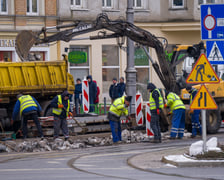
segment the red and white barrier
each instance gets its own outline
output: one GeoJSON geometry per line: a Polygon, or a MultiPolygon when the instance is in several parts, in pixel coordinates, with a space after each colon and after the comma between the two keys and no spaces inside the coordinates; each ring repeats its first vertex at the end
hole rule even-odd
{"type": "Polygon", "coordinates": [[[86,114],[87,113],[89,112],[89,89],[88,80],[84,79],[82,82],[82,96],[83,94],[82,98],[82,102],[83,110],[86,114]]]}
{"type": "Polygon", "coordinates": [[[142,126],[143,124],[143,118],[142,107],[143,109],[142,102],[142,97],[141,93],[138,92],[135,97],[135,108],[136,114],[135,112],[136,116],[136,122],[138,126],[142,126]]]}
{"type": "Polygon", "coordinates": [[[154,136],[154,134],[152,130],[150,125],[151,121],[151,117],[150,106],[148,102],[146,105],[145,113],[146,121],[146,132],[148,136],[154,136]]]}

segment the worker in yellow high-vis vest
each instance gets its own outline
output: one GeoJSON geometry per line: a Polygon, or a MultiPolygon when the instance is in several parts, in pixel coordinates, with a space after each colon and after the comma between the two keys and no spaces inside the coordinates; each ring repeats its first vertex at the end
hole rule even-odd
{"type": "Polygon", "coordinates": [[[39,133],[39,137],[40,136],[42,140],[44,136],[43,135],[42,129],[40,123],[38,119],[38,114],[41,114],[42,109],[40,105],[37,100],[33,97],[29,95],[27,95],[19,94],[18,96],[17,94],[17,99],[18,99],[14,107],[12,117],[14,122],[16,121],[18,113],[19,115],[19,112],[22,119],[22,126],[23,138],[26,139],[28,134],[27,126],[27,122],[28,120],[32,120],[35,122],[37,129],[39,133]]]}
{"type": "Polygon", "coordinates": [[[154,140],[151,142],[156,143],[161,143],[161,136],[160,123],[159,121],[160,117],[160,113],[162,109],[164,106],[163,98],[161,94],[159,89],[152,83],[148,83],[147,88],[149,90],[150,94],[149,102],[150,106],[151,118],[151,122],[150,124],[154,134],[154,140]]]}
{"type": "Polygon", "coordinates": [[[53,111],[52,112],[54,116],[54,139],[58,138],[59,136],[59,132],[61,128],[62,130],[62,132],[66,141],[69,137],[69,133],[67,123],[67,119],[68,115],[72,116],[72,114],[70,110],[70,104],[69,97],[70,95],[68,91],[64,91],[61,95],[58,95],[54,97],[51,103],[51,107],[53,107],[53,111]]]}
{"type": "Polygon", "coordinates": [[[167,104],[165,104],[165,108],[166,106],[170,108],[170,110],[169,114],[172,114],[172,126],[170,134],[170,139],[176,139],[176,135],[178,139],[182,139],[184,134],[185,124],[185,106],[182,101],[178,95],[172,92],[166,91],[166,94],[167,104]]]}
{"type": "Polygon", "coordinates": [[[118,143],[122,141],[121,132],[121,124],[120,119],[121,115],[125,115],[130,121],[130,117],[128,114],[128,108],[131,102],[132,96],[123,96],[119,98],[118,98],[114,101],[110,107],[108,114],[108,117],[107,117],[109,121],[111,129],[113,140],[114,143],[118,143]]]}

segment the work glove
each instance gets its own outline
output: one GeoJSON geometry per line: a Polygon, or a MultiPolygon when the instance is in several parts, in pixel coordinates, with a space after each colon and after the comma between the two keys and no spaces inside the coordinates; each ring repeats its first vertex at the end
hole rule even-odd
{"type": "Polygon", "coordinates": [[[73,116],[72,112],[69,112],[69,116],[73,117],[73,116]]]}
{"type": "Polygon", "coordinates": [[[168,112],[167,116],[171,116],[172,114],[172,112],[168,112]]]}
{"type": "Polygon", "coordinates": [[[193,114],[194,112],[194,110],[192,109],[190,109],[190,114],[193,114]]]}
{"type": "Polygon", "coordinates": [[[167,108],[169,106],[166,104],[164,104],[164,108],[167,108]]]}
{"type": "Polygon", "coordinates": [[[158,108],[157,110],[157,115],[161,114],[160,113],[160,110],[158,108]]]}
{"type": "Polygon", "coordinates": [[[11,119],[10,124],[11,125],[13,125],[14,122],[13,119],[11,119]]]}
{"type": "Polygon", "coordinates": [[[59,108],[63,108],[65,106],[63,104],[59,104],[58,107],[59,108]]]}

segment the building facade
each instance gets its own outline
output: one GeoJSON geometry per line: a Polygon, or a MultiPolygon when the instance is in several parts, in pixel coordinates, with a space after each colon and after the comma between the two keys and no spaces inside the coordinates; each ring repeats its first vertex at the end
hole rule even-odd
{"type": "MultiPolygon", "coordinates": [[[[127,0],[93,0],[77,0],[1,0],[0,11],[0,61],[20,61],[15,51],[15,40],[17,33],[21,30],[32,30],[37,31],[44,27],[69,24],[78,21],[82,21],[88,23],[92,23],[100,13],[106,13],[111,20],[115,20],[121,18],[126,20],[127,0]]],[[[86,56],[85,62],[79,63],[69,63],[69,71],[73,76],[75,81],[78,78],[84,79],[87,75],[91,74],[96,81],[101,91],[100,96],[100,103],[105,97],[108,103],[110,102],[109,93],[109,87],[114,77],[118,79],[122,76],[125,77],[125,72],[127,64],[127,58],[124,43],[124,48],[120,49],[116,40],[117,39],[91,40],[88,37],[97,35],[98,31],[75,36],[70,42],[59,41],[51,44],[46,44],[32,48],[30,51],[41,56],[40,60],[48,61],[62,59],[62,54],[67,54],[72,51],[84,52],[86,56]]],[[[200,4],[213,3],[224,3],[224,0],[133,0],[134,16],[134,21],[135,25],[148,31],[158,37],[165,37],[168,41],[170,47],[179,44],[186,44],[190,45],[195,44],[201,41],[200,32],[200,4]]],[[[162,88],[163,86],[149,62],[146,55],[142,49],[135,48],[135,68],[137,72],[136,78],[137,84],[137,88],[143,95],[143,100],[148,101],[147,82],[154,82],[158,87],[162,88]]],[[[157,61],[157,56],[153,48],[149,48],[149,52],[153,59],[157,61]]],[[[56,30],[48,34],[57,32],[56,30]]]]}
{"type": "MultiPolygon", "coordinates": [[[[57,0],[1,0],[0,7],[0,62],[9,61],[15,62],[20,60],[16,53],[15,48],[15,40],[17,35],[20,30],[28,30],[39,31],[42,27],[47,26],[55,26],[57,23],[57,0]]],[[[49,60],[52,58],[56,59],[55,51],[57,51],[57,46],[55,45],[51,46],[50,44],[40,45],[42,46],[33,47],[31,50],[32,54],[38,55],[38,59],[45,61],[49,60]]]]}

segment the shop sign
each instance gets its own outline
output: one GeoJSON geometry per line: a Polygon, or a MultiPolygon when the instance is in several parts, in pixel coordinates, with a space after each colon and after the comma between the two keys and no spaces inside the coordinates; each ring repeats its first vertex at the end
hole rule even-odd
{"type": "Polygon", "coordinates": [[[15,47],[15,40],[9,39],[0,39],[0,47],[15,47]]]}
{"type": "Polygon", "coordinates": [[[73,52],[69,52],[68,57],[69,62],[72,63],[76,64],[85,63],[87,62],[87,53],[82,51],[71,51],[73,52]]]}

